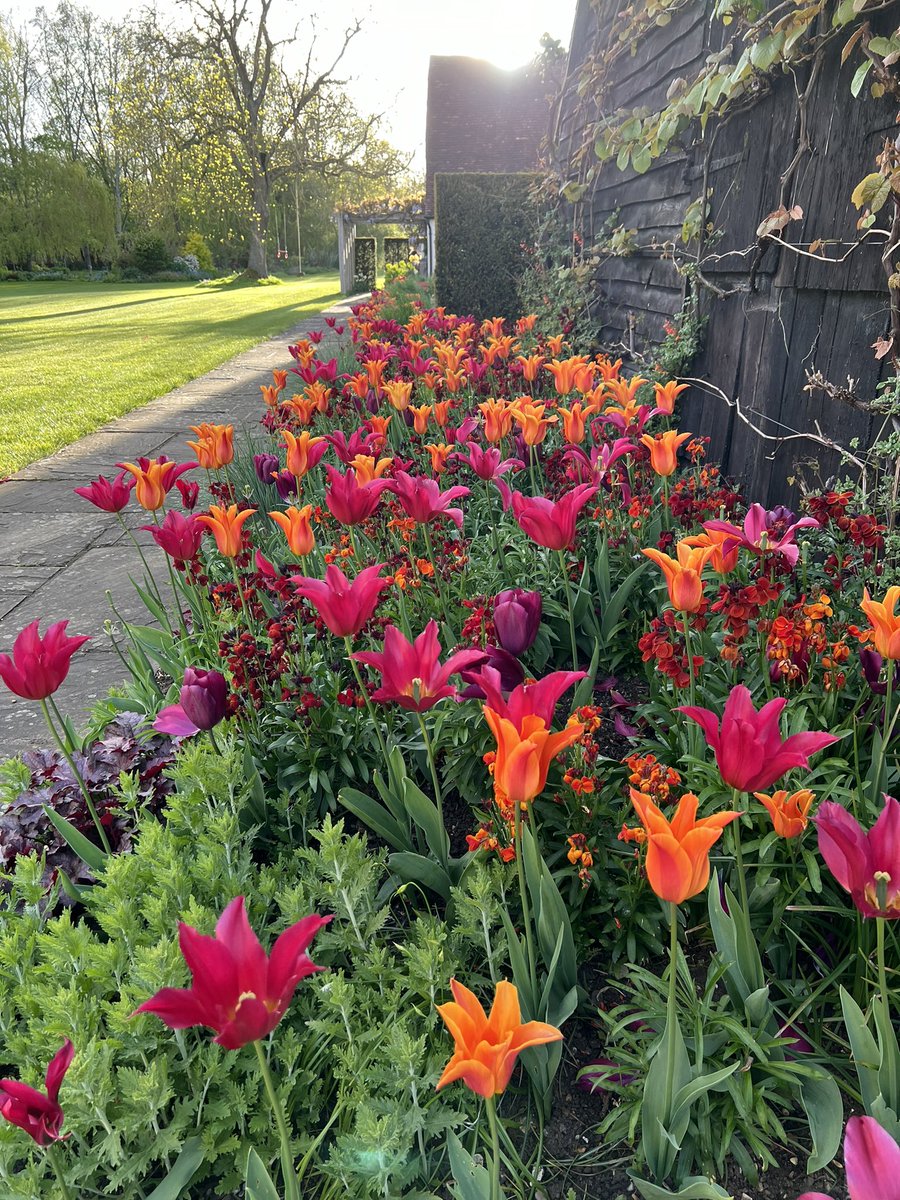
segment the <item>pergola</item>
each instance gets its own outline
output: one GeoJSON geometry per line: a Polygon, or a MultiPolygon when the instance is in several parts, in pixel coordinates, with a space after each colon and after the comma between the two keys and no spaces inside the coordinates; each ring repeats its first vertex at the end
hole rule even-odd
{"type": "Polygon", "coordinates": [[[357,223],[412,225],[418,227],[419,233],[417,250],[421,258],[421,270],[429,277],[434,271],[434,219],[426,215],[422,196],[409,200],[399,200],[392,198],[363,203],[353,208],[344,208],[335,213],[334,220],[337,226],[338,236],[339,266],[341,290],[346,293],[353,291],[356,230],[357,223]]]}

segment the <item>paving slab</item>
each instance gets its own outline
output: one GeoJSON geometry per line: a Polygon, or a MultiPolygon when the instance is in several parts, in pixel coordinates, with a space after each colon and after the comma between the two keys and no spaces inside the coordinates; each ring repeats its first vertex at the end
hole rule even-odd
{"type": "MultiPolygon", "coordinates": [[[[292,365],[287,346],[314,330],[330,333],[321,313],[235,357],[203,376],[184,384],[0,483],[0,652],[8,652],[21,627],[40,616],[42,630],[52,621],[68,619],[71,634],[88,634],[93,640],[73,658],[69,676],[57,694],[58,705],[79,725],[92,705],[123,679],[123,667],[104,630],[104,622],[115,620],[106,595],[110,592],[121,619],[140,624],[152,623],[128,577],[142,578],[145,570],[135,546],[114,516],[98,511],[72,490],[101,474],[111,479],[116,473],[115,462],[162,454],[181,461],[189,460],[189,427],[204,421],[234,424],[239,435],[257,426],[263,409],[258,385],[271,381],[272,368],[292,365]]],[[[0,759],[48,741],[39,705],[18,699],[0,685],[0,759]]],[[[136,528],[150,518],[134,506],[125,511],[126,522],[144,548],[161,590],[169,587],[165,562],[149,534],[136,528]]],[[[355,297],[326,311],[344,319],[355,297]]]]}

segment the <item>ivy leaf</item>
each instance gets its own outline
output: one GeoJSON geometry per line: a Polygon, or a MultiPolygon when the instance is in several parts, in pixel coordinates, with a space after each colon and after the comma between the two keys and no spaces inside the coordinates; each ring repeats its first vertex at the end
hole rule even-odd
{"type": "Polygon", "coordinates": [[[891,190],[890,179],[876,171],[864,177],[857,185],[851,195],[851,201],[857,209],[867,208],[872,212],[877,212],[887,200],[891,190]]]}

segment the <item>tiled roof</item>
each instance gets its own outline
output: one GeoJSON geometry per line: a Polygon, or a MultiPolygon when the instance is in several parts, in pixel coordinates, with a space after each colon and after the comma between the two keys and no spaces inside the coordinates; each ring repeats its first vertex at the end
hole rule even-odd
{"type": "Polygon", "coordinates": [[[432,56],[430,60],[426,128],[426,212],[434,212],[434,173],[467,171],[494,172],[530,171],[538,165],[540,145],[547,132],[549,119],[548,85],[533,65],[509,72],[482,60],[463,56],[432,56]]]}

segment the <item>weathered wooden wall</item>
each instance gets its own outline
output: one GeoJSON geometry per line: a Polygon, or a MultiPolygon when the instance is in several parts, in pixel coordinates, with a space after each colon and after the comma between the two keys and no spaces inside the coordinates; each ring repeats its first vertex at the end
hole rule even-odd
{"type": "MultiPolygon", "coordinates": [[[[645,348],[663,338],[663,323],[682,307],[685,283],[661,247],[677,240],[687,206],[702,193],[705,172],[712,190],[711,218],[720,235],[709,252],[720,257],[704,266],[704,274],[719,290],[743,289],[721,300],[706,292],[703,306],[709,317],[704,348],[692,371],[736,398],[752,422],[773,435],[811,430],[817,420],[824,434],[845,446],[855,437],[864,445],[873,437],[873,421],[865,412],[804,389],[807,371],[817,370],[838,386],[853,378],[859,394],[870,397],[886,365],[875,360],[871,344],[886,331],[888,303],[879,242],[860,247],[840,266],[817,263],[770,244],[748,289],[748,272],[759,222],[782,202],[781,178],[797,149],[800,132],[794,80],[786,75],[756,104],[728,119],[694,131],[642,176],[604,164],[576,215],[588,238],[599,231],[607,217],[618,210],[617,223],[637,230],[638,253],[606,261],[597,274],[603,341],[645,348]]],[[[896,134],[895,108],[889,101],[849,95],[850,70],[839,68],[840,45],[834,45],[817,75],[807,106],[810,150],[803,158],[785,198],[804,209],[804,220],[792,223],[785,236],[794,243],[823,238],[854,240],[857,214],[849,199],[855,184],[869,172],[886,133],[896,134]]],[[[777,448],[757,436],[722,400],[693,388],[684,396],[682,427],[713,436],[711,452],[754,498],[774,503],[795,498],[795,464],[814,459],[825,479],[839,469],[839,456],[807,440],[790,440],[777,448]]],[[[660,108],[674,79],[693,77],[709,54],[721,52],[728,31],[712,18],[712,0],[695,0],[642,40],[635,54],[619,56],[612,71],[607,108],[660,108]]],[[[600,8],[581,0],[574,28],[566,89],[560,107],[557,135],[565,159],[578,145],[585,112],[575,93],[580,65],[593,40],[613,30],[619,3],[603,0],[600,8]]],[[[900,18],[900,4],[894,4],[878,21],[893,29],[900,18]]]]}

